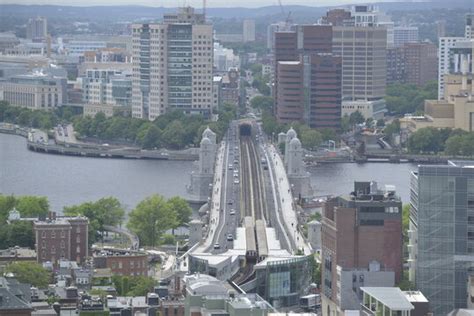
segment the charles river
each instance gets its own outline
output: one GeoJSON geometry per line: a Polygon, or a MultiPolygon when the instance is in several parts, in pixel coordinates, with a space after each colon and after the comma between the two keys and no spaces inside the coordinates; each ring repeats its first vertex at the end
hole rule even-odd
{"type": "MultiPolygon", "coordinates": [[[[0,134],[0,194],[47,196],[52,210],[61,212],[63,207],[89,201],[93,201],[108,196],[117,197],[128,210],[133,209],[137,203],[146,197],[156,193],[169,197],[176,195],[186,197],[186,186],[190,181],[190,174],[193,169],[193,163],[188,161],[129,160],[98,158],[88,158],[52,155],[32,152],[26,149],[26,140],[20,136],[0,134]]],[[[416,169],[416,165],[410,164],[368,163],[364,164],[346,163],[323,164],[307,169],[311,174],[311,182],[317,196],[348,194],[353,190],[353,180],[366,181],[374,180],[381,184],[391,184],[395,186],[404,203],[409,203],[409,181],[410,171],[416,169]]]]}

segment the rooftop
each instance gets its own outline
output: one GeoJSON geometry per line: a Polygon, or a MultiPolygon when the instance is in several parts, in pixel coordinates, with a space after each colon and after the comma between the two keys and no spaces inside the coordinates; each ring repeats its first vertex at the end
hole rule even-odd
{"type": "Polygon", "coordinates": [[[361,287],[361,290],[365,293],[374,298],[385,306],[392,310],[396,311],[405,310],[411,310],[415,308],[408,300],[403,292],[397,287],[361,287]]]}

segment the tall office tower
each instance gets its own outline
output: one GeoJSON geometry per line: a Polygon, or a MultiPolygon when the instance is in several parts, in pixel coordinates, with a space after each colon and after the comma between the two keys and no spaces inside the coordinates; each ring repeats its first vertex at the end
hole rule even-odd
{"type": "Polygon", "coordinates": [[[28,21],[26,29],[26,34],[28,39],[30,39],[34,41],[38,41],[46,39],[47,35],[47,19],[44,17],[35,17],[37,18],[32,18],[28,21]]]}
{"type": "Polygon", "coordinates": [[[274,43],[275,45],[275,33],[277,32],[281,32],[290,31],[293,27],[293,26],[285,22],[277,22],[279,23],[275,23],[268,25],[267,30],[267,49],[273,52],[274,48],[275,48],[274,43]]]}
{"type": "Polygon", "coordinates": [[[381,118],[386,110],[384,101],[386,85],[386,52],[387,32],[384,27],[344,26],[333,27],[333,54],[337,56],[341,56],[343,65],[342,72],[342,94],[343,98],[342,115],[349,114],[358,110],[366,117],[372,117],[376,119],[381,118]]]}
{"type": "Polygon", "coordinates": [[[304,116],[304,97],[303,74],[303,65],[301,61],[279,61],[276,68],[277,70],[275,82],[275,112],[278,122],[283,123],[291,123],[297,121],[303,122],[304,116]]]}
{"type": "Polygon", "coordinates": [[[298,49],[297,51],[298,44],[297,33],[293,31],[286,31],[282,32],[276,32],[274,35],[274,67],[276,68],[277,63],[280,61],[294,61],[298,60],[298,49]]]}
{"type": "Polygon", "coordinates": [[[328,11],[327,10],[326,16],[321,17],[321,24],[328,24],[334,26],[342,26],[346,23],[350,22],[351,18],[351,12],[344,9],[333,9],[328,11]]]}
{"type": "Polygon", "coordinates": [[[322,225],[321,281],[322,285],[322,307],[323,315],[334,316],[345,315],[344,310],[359,310],[361,299],[360,287],[366,287],[377,286],[388,287],[392,286],[401,279],[403,258],[402,251],[402,201],[396,194],[395,187],[386,185],[384,190],[378,188],[377,182],[354,182],[354,190],[350,195],[336,197],[328,200],[323,208],[322,225]]]}
{"type": "Polygon", "coordinates": [[[352,22],[354,26],[371,27],[384,27],[386,30],[386,39],[387,47],[394,47],[394,24],[391,20],[390,16],[387,16],[384,12],[380,11],[376,6],[372,5],[356,5],[351,7],[351,14],[352,22]]]}
{"type": "MultiPolygon", "coordinates": [[[[274,54],[276,63],[275,88],[275,111],[277,118],[280,122],[286,122],[291,123],[290,118],[298,118],[298,120],[308,119],[308,115],[305,115],[305,109],[310,102],[309,94],[304,92],[312,89],[312,81],[311,72],[315,69],[311,63],[311,55],[316,54],[330,54],[332,50],[332,26],[328,25],[299,25],[294,32],[279,32],[275,33],[275,49],[274,54]],[[289,67],[298,67],[298,73],[301,69],[302,74],[299,78],[298,88],[303,87],[303,93],[296,98],[289,99],[288,95],[294,93],[290,91],[288,78],[289,67]],[[280,72],[278,68],[283,61],[285,62],[298,61],[298,64],[290,63],[284,63],[285,71],[280,72]],[[298,107],[294,104],[297,100],[302,103],[298,107]],[[288,115],[290,108],[293,112],[293,115],[288,115]],[[291,105],[287,105],[287,100],[291,100],[291,105]],[[279,91],[285,88],[285,92],[279,91]],[[279,86],[282,84],[286,85],[283,87],[279,86]]],[[[291,76],[291,84],[296,84],[296,71],[294,68],[295,76],[291,76]]],[[[316,101],[313,99],[313,115],[316,115],[316,101]]],[[[319,103],[320,107],[323,104],[319,103]]],[[[329,124],[334,125],[334,122],[329,124]]]]}
{"type": "Polygon", "coordinates": [[[404,45],[406,43],[415,43],[419,41],[418,35],[419,33],[418,27],[400,26],[396,27],[394,27],[394,46],[396,47],[400,47],[404,45]]]}
{"type": "Polygon", "coordinates": [[[438,39],[446,36],[446,20],[438,20],[437,22],[436,20],[437,35],[438,39]]]}
{"type": "Polygon", "coordinates": [[[466,15],[465,30],[465,38],[470,39],[474,39],[474,13],[469,13],[466,15]]]}
{"type": "Polygon", "coordinates": [[[243,21],[243,42],[251,42],[255,41],[255,20],[247,19],[243,21]]]}
{"type": "Polygon", "coordinates": [[[456,42],[466,40],[462,37],[439,37],[438,56],[439,60],[438,61],[438,100],[444,100],[444,93],[445,75],[450,73],[452,54],[451,48],[453,48],[456,42]]]}
{"type": "Polygon", "coordinates": [[[342,98],[341,91],[342,69],[342,61],[340,57],[333,56],[332,54],[314,54],[310,56],[310,73],[309,108],[308,123],[311,128],[328,128],[339,129],[341,122],[341,104],[342,98]]]}
{"type": "Polygon", "coordinates": [[[164,22],[159,24],[132,24],[133,50],[132,56],[133,60],[132,109],[132,116],[152,120],[168,111],[179,110],[187,114],[201,114],[209,118],[212,109],[213,29],[212,25],[205,22],[205,17],[201,14],[196,14],[191,7],[180,8],[178,13],[164,15],[164,22]]]}
{"type": "Polygon", "coordinates": [[[297,28],[297,44],[298,52],[302,54],[325,53],[332,53],[332,26],[326,25],[299,25],[297,28]]]}
{"type": "Polygon", "coordinates": [[[398,83],[406,83],[406,65],[405,52],[404,47],[393,47],[387,49],[387,85],[398,83]]]}
{"type": "Polygon", "coordinates": [[[420,165],[417,171],[412,172],[410,183],[411,196],[410,205],[409,252],[410,278],[429,300],[434,315],[446,315],[454,309],[467,308],[467,284],[469,276],[473,274],[474,264],[474,167],[471,162],[449,161],[447,165],[420,165]]]}
{"type": "Polygon", "coordinates": [[[437,56],[437,47],[431,43],[408,43],[404,45],[406,69],[406,83],[413,84],[419,86],[424,86],[427,82],[436,80],[437,76],[437,70],[434,66],[438,63],[437,56]]]}

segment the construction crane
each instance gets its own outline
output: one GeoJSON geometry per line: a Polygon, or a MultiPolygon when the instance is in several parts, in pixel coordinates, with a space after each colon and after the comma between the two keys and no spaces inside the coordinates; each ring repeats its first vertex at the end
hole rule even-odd
{"type": "Polygon", "coordinates": [[[207,5],[206,0],[203,0],[203,7],[202,11],[203,9],[204,20],[206,20],[206,7],[207,5]]]}
{"type": "Polygon", "coordinates": [[[279,5],[282,12],[282,16],[285,18],[285,23],[288,28],[292,23],[291,16],[291,11],[288,12],[288,14],[286,14],[281,0],[278,0],[279,5]]]}

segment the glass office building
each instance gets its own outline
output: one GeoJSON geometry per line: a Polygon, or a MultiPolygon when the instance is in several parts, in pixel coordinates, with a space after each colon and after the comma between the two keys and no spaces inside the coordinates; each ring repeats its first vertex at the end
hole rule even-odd
{"type": "Polygon", "coordinates": [[[445,315],[454,309],[467,307],[467,286],[468,276],[474,273],[474,162],[450,161],[447,165],[419,166],[418,171],[411,174],[410,224],[409,236],[410,240],[409,249],[410,277],[416,284],[417,288],[423,292],[430,302],[434,315],[445,315]]]}
{"type": "Polygon", "coordinates": [[[257,293],[276,308],[286,306],[290,306],[298,304],[299,298],[309,286],[311,282],[312,268],[312,256],[300,256],[283,260],[263,262],[255,267],[256,273],[256,279],[257,293]]]}

